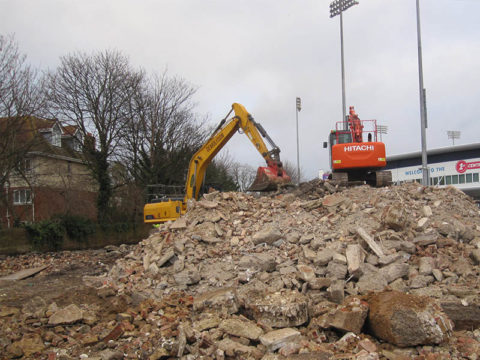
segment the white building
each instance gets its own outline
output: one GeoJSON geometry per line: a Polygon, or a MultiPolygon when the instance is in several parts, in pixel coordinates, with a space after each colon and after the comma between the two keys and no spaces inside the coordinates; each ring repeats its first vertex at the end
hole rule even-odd
{"type": "MultiPolygon", "coordinates": [[[[427,150],[427,160],[429,171],[429,181],[431,185],[440,187],[451,185],[457,187],[477,200],[480,200],[480,143],[463,145],[427,150]]],[[[411,153],[391,156],[387,157],[387,165],[386,169],[392,171],[392,179],[395,184],[414,181],[421,182],[422,178],[422,167],[421,152],[411,153]]]]}

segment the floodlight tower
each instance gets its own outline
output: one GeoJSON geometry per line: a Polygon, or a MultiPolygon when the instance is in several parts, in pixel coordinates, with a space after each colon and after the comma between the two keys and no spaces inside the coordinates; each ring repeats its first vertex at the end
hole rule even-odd
{"type": "Polygon", "coordinates": [[[380,141],[382,141],[382,134],[387,134],[388,130],[388,126],[384,125],[377,125],[377,130],[380,135],[380,141]]]}
{"type": "Polygon", "coordinates": [[[453,145],[454,147],[455,143],[455,139],[459,139],[461,134],[461,132],[459,131],[447,131],[447,135],[449,139],[452,139],[453,145]]]}
{"type": "Polygon", "coordinates": [[[301,184],[300,183],[300,173],[299,154],[299,141],[298,122],[298,114],[301,110],[301,99],[300,97],[296,97],[296,125],[297,145],[297,185],[301,184]]]}
{"type": "Polygon", "coordinates": [[[345,88],[344,58],[343,33],[343,12],[354,5],[358,5],[360,3],[355,0],[334,0],[330,5],[330,19],[340,14],[340,26],[341,48],[341,64],[342,86],[342,104],[343,122],[346,123],[346,111],[345,88]]]}
{"type": "Polygon", "coordinates": [[[419,0],[416,0],[417,33],[418,53],[419,82],[420,107],[421,127],[421,135],[422,157],[422,186],[429,186],[429,181],[428,160],[427,156],[426,133],[427,123],[426,100],[426,91],[424,87],[423,78],[423,70],[422,53],[421,36],[420,13],[420,9],[419,0]]]}

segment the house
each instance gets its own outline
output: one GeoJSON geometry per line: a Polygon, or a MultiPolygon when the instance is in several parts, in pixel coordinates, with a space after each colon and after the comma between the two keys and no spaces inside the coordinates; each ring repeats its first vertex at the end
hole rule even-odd
{"type": "Polygon", "coordinates": [[[4,166],[3,172],[8,171],[8,175],[3,183],[2,201],[0,205],[1,227],[11,227],[20,222],[33,222],[48,219],[58,214],[81,215],[92,219],[96,218],[96,207],[97,185],[87,165],[83,155],[83,148],[84,140],[79,130],[74,126],[64,126],[56,119],[42,119],[34,117],[17,119],[15,123],[10,123],[9,128],[15,127],[15,132],[0,132],[0,136],[9,136],[16,139],[12,147],[17,158],[14,167],[4,166]]]}

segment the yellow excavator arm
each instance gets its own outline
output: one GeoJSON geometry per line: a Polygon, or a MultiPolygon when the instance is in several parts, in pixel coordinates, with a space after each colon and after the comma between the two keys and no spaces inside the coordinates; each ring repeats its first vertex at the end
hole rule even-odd
{"type": "Polygon", "coordinates": [[[212,135],[193,156],[189,163],[184,200],[171,200],[145,205],[144,212],[144,222],[156,223],[175,219],[186,211],[186,204],[189,199],[198,199],[207,167],[216,155],[240,128],[267,162],[267,167],[260,167],[257,171],[257,177],[249,190],[256,191],[266,191],[276,189],[279,184],[285,184],[290,182],[290,178],[283,169],[279,156],[280,150],[275,144],[260,124],[256,122],[242,104],[234,103],[231,110],[218,126],[212,135]],[[273,149],[269,151],[263,140],[262,135],[270,144],[273,149]],[[232,111],[236,113],[234,117],[227,120],[232,111]]]}

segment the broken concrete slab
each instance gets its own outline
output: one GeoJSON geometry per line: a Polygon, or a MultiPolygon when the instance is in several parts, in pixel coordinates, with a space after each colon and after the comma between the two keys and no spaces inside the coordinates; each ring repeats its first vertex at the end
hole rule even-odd
{"type": "Polygon", "coordinates": [[[410,267],[408,264],[404,263],[394,263],[380,269],[380,271],[379,271],[384,277],[388,283],[390,283],[400,278],[403,278],[408,276],[409,271],[410,267]]]}
{"type": "Polygon", "coordinates": [[[299,331],[295,329],[291,328],[282,328],[282,329],[271,331],[261,336],[260,335],[260,340],[263,345],[267,347],[269,351],[275,351],[283,346],[287,343],[295,341],[299,339],[301,335],[299,331]]]}
{"type": "Polygon", "coordinates": [[[372,272],[362,275],[356,285],[360,294],[364,294],[370,291],[382,291],[388,286],[388,282],[385,276],[382,272],[378,271],[379,272],[372,272]]]}
{"type": "Polygon", "coordinates": [[[245,307],[246,313],[257,321],[274,328],[282,328],[302,325],[308,321],[308,298],[296,291],[288,290],[284,290],[274,293],[250,292],[245,300],[245,307]]]}
{"type": "Polygon", "coordinates": [[[480,328],[480,304],[471,304],[459,302],[447,301],[442,301],[440,305],[442,309],[447,315],[454,324],[455,331],[476,329],[480,328]]]}
{"type": "Polygon", "coordinates": [[[9,275],[4,276],[0,278],[0,281],[15,281],[24,279],[32,276],[38,273],[47,268],[48,268],[49,265],[45,265],[43,266],[42,266],[26,269],[21,270],[9,275]]]}
{"type": "Polygon", "coordinates": [[[321,266],[328,265],[328,263],[332,260],[335,253],[336,252],[331,249],[327,248],[321,250],[317,252],[317,255],[314,261],[314,264],[317,265],[321,266]]]}
{"type": "Polygon", "coordinates": [[[175,256],[174,250],[172,249],[168,251],[156,262],[156,266],[159,267],[161,267],[166,264],[169,260],[175,256]]]}
{"type": "Polygon", "coordinates": [[[382,220],[385,225],[386,226],[396,231],[401,231],[406,225],[407,221],[407,217],[404,208],[401,204],[395,204],[388,206],[384,209],[382,216],[382,220]]]}
{"type": "Polygon", "coordinates": [[[252,254],[246,255],[240,258],[238,265],[241,268],[249,269],[247,268],[255,269],[260,271],[273,272],[276,268],[276,264],[275,257],[269,254],[265,253],[254,253],[252,254]]]}
{"type": "Polygon", "coordinates": [[[356,244],[351,244],[347,246],[346,253],[347,264],[348,274],[358,277],[362,274],[360,265],[364,262],[365,258],[365,253],[360,245],[356,244]]]}
{"type": "Polygon", "coordinates": [[[170,230],[182,230],[187,228],[187,223],[185,218],[183,217],[181,217],[176,220],[169,226],[170,230]]]}
{"type": "Polygon", "coordinates": [[[388,291],[368,296],[366,300],[370,306],[370,310],[368,316],[368,325],[374,336],[397,346],[404,347],[420,345],[439,344],[443,342],[450,336],[453,329],[453,325],[448,317],[436,303],[430,298],[411,295],[395,291],[388,291]]]}
{"type": "Polygon", "coordinates": [[[219,324],[219,329],[229,334],[234,336],[247,338],[253,340],[258,340],[260,336],[264,333],[262,329],[254,324],[254,323],[247,320],[241,320],[237,318],[230,318],[232,319],[227,319],[223,321],[219,324]]]}
{"type": "Polygon", "coordinates": [[[383,250],[380,245],[376,243],[372,237],[361,227],[358,227],[356,230],[357,234],[364,240],[372,251],[379,257],[384,257],[385,255],[384,251],[383,250]]]}
{"type": "Polygon", "coordinates": [[[435,267],[435,262],[433,258],[431,257],[421,257],[419,260],[419,274],[422,275],[431,275],[436,266],[435,267]]]}
{"type": "Polygon", "coordinates": [[[275,226],[267,226],[266,228],[254,234],[252,238],[253,243],[257,245],[262,243],[271,244],[282,237],[282,234],[279,228],[275,226]]]}
{"type": "Polygon", "coordinates": [[[235,314],[234,313],[238,312],[239,308],[238,300],[236,290],[233,288],[222,288],[216,290],[210,291],[200,294],[194,298],[193,307],[194,311],[216,311],[219,313],[235,314]]]}
{"type": "Polygon", "coordinates": [[[48,323],[50,325],[55,325],[72,324],[82,320],[83,318],[83,312],[76,304],[71,304],[64,308],[59,310],[50,316],[48,323]]]}
{"type": "Polygon", "coordinates": [[[296,266],[298,267],[297,268],[300,279],[301,279],[306,282],[313,282],[316,277],[315,272],[313,268],[307,265],[300,264],[296,266]]]}
{"type": "Polygon", "coordinates": [[[334,310],[320,316],[315,323],[320,325],[325,328],[334,328],[343,332],[351,332],[356,334],[360,334],[365,322],[369,308],[369,304],[356,297],[350,297],[345,300],[341,306],[339,306],[334,310]]]}
{"type": "Polygon", "coordinates": [[[247,358],[252,355],[256,359],[260,359],[262,356],[262,354],[256,347],[244,345],[229,338],[226,338],[222,340],[214,343],[220,349],[225,352],[226,355],[230,357],[241,358],[247,358]]]}

